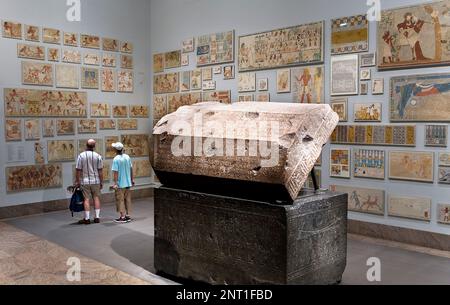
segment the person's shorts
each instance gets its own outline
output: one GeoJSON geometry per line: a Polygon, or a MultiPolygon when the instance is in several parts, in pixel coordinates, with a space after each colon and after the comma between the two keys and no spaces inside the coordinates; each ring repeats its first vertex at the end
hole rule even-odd
{"type": "Polygon", "coordinates": [[[81,185],[81,190],[85,199],[91,199],[100,198],[101,194],[101,192],[100,185],[81,185]]]}

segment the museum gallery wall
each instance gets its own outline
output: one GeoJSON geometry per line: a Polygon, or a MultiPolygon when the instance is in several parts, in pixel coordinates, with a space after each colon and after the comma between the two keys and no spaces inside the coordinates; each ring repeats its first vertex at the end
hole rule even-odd
{"type": "MultiPolygon", "coordinates": [[[[257,6],[256,1],[240,2],[230,1],[228,6],[222,8],[220,16],[213,14],[215,6],[204,1],[198,3],[203,9],[201,14],[188,5],[169,1],[152,4],[152,15],[153,119],[155,125],[166,114],[176,111],[179,107],[200,101],[241,102],[255,101],[264,102],[327,103],[339,114],[341,122],[316,165],[320,186],[349,194],[349,207],[351,219],[437,232],[448,234],[450,199],[450,149],[448,145],[448,124],[450,120],[450,108],[447,104],[450,94],[450,56],[448,42],[450,27],[449,1],[439,1],[433,4],[408,1],[385,1],[380,23],[369,21],[366,15],[367,7],[361,2],[347,0],[338,6],[324,0],[308,4],[308,10],[300,10],[301,4],[287,1],[274,12],[257,6]],[[176,21],[177,14],[167,14],[176,8],[183,11],[183,27],[165,33],[155,29],[176,21]],[[244,17],[248,11],[260,13],[257,19],[244,17]],[[210,26],[199,26],[197,20],[202,17],[210,26]],[[325,12],[322,7],[334,7],[325,12]],[[287,13],[297,10],[297,14],[287,13]]],[[[313,187],[310,179],[305,187],[313,187]]]]}
{"type": "MultiPolygon", "coordinates": [[[[141,70],[151,62],[144,53],[148,49],[145,35],[135,35],[134,30],[141,22],[124,22],[118,27],[113,17],[117,15],[118,1],[102,1],[106,11],[113,19],[102,22],[86,14],[83,26],[71,23],[54,23],[47,21],[49,13],[45,9],[35,8],[41,15],[39,19],[24,13],[23,7],[29,5],[29,1],[19,1],[14,5],[8,4],[9,10],[2,12],[0,46],[3,55],[0,62],[5,69],[10,69],[8,75],[1,74],[2,86],[4,130],[2,160],[4,186],[0,206],[4,206],[67,198],[66,188],[74,183],[76,155],[85,150],[86,142],[90,137],[97,141],[96,151],[104,157],[105,192],[109,192],[108,187],[112,183],[111,163],[114,156],[110,149],[111,139],[124,141],[128,153],[133,156],[138,184],[150,184],[152,173],[149,162],[148,137],[151,130],[150,105],[148,70],[141,70]]],[[[59,9],[65,14],[66,8],[63,3],[59,9]]],[[[142,11],[149,10],[149,5],[141,6],[142,11]]],[[[56,13],[60,7],[52,5],[56,13]]],[[[137,12],[140,7],[135,7],[132,11],[137,12]]],[[[141,13],[142,21],[145,14],[141,13]]]]}

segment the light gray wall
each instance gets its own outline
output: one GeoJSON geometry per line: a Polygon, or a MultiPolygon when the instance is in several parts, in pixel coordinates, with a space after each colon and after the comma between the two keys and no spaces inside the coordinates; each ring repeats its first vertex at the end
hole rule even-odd
{"type": "MultiPolygon", "coordinates": [[[[163,52],[181,48],[181,42],[186,38],[206,34],[234,29],[237,37],[243,35],[289,26],[322,20],[326,20],[325,51],[325,66],[327,78],[326,85],[326,100],[329,101],[330,49],[330,19],[364,13],[368,10],[365,0],[341,0],[337,1],[323,0],[170,0],[151,0],[150,30],[151,34],[151,47],[152,53],[163,52]]],[[[381,182],[363,179],[341,180],[329,178],[329,156],[330,144],[325,149],[322,170],[324,187],[332,184],[357,186],[381,189],[385,189],[387,193],[410,196],[427,197],[433,198],[432,224],[417,221],[400,219],[389,217],[379,217],[350,213],[350,218],[360,220],[403,227],[450,234],[450,227],[436,224],[437,203],[450,203],[450,188],[436,184],[428,184],[409,182],[399,182],[387,180],[381,182]]],[[[383,101],[383,123],[389,123],[388,108],[388,81],[390,77],[410,74],[440,72],[450,72],[449,67],[443,68],[417,69],[380,73],[374,68],[372,72],[374,78],[384,77],[386,92],[385,96],[358,96],[349,98],[349,110],[352,112],[354,102],[383,101]]],[[[268,77],[272,102],[289,102],[292,96],[284,94],[277,95],[275,86],[276,82],[276,70],[257,72],[257,78],[263,78],[268,77]]],[[[425,2],[410,0],[381,0],[383,9],[391,8],[425,2]]],[[[232,89],[233,100],[237,100],[237,80],[231,81],[224,81],[216,77],[217,89],[232,89]]],[[[424,124],[418,124],[417,145],[416,151],[440,151],[424,147],[424,124]]],[[[376,26],[371,23],[370,36],[370,49],[373,53],[376,48],[375,38],[376,32],[376,26]]],[[[191,65],[177,70],[180,71],[195,68],[195,56],[191,53],[190,60],[191,65]]],[[[354,121],[351,114],[348,122],[354,121]]],[[[386,151],[393,150],[398,148],[386,148],[386,151]]],[[[435,170],[437,181],[437,166],[435,170]]],[[[344,145],[336,147],[348,147],[344,145]]]]}
{"type": "MultiPolygon", "coordinates": [[[[146,0],[82,0],[82,22],[67,22],[66,17],[66,0],[18,0],[12,1],[0,0],[0,19],[10,20],[32,25],[52,27],[65,31],[90,34],[130,41],[134,43],[134,55],[135,90],[133,94],[111,93],[103,93],[98,90],[88,90],[88,102],[106,102],[112,104],[150,104],[149,68],[150,64],[150,43],[149,28],[150,2],[146,0]]],[[[64,189],[51,189],[43,191],[35,191],[12,194],[6,194],[5,185],[6,148],[4,136],[4,108],[3,105],[0,109],[0,157],[0,206],[7,206],[66,198],[67,194],[64,189]]],[[[21,86],[21,74],[20,65],[21,59],[17,58],[17,40],[0,38],[0,83],[1,97],[5,87],[23,87],[39,89],[35,86],[21,86]]],[[[34,163],[33,142],[23,142],[19,145],[26,145],[26,153],[27,163],[21,163],[16,165],[30,165],[34,163]]],[[[72,183],[72,163],[64,163],[64,188],[72,183]]],[[[150,119],[139,119],[139,131],[129,133],[150,133],[152,128],[150,119]]],[[[123,133],[118,131],[99,131],[98,137],[123,133]]],[[[148,179],[140,179],[139,184],[151,182],[148,179]]],[[[75,138],[85,138],[93,135],[75,136],[75,138]]],[[[70,139],[74,137],[58,137],[58,139],[70,139]]],[[[48,140],[43,138],[42,142],[48,140]]]]}

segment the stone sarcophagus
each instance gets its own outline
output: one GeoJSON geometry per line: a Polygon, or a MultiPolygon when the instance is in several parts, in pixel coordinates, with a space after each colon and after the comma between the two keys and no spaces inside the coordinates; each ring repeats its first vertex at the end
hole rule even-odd
{"type": "Polygon", "coordinates": [[[230,105],[215,103],[202,103],[192,106],[184,107],[160,120],[153,131],[153,167],[163,185],[205,192],[213,191],[232,196],[247,194],[250,199],[261,198],[272,201],[293,202],[297,197],[321,153],[323,145],[325,145],[339,121],[338,115],[332,111],[329,105],[316,105],[269,103],[237,103],[230,105]]]}
{"type": "Polygon", "coordinates": [[[203,103],[183,107],[159,121],[154,130],[152,148],[152,164],[163,187],[155,190],[155,269],[163,274],[216,284],[334,284],[340,281],[346,265],[347,225],[347,195],[328,192],[319,193],[309,190],[302,190],[304,184],[338,122],[338,117],[328,105],[311,105],[268,103],[239,103],[231,105],[212,103],[203,103]]]}

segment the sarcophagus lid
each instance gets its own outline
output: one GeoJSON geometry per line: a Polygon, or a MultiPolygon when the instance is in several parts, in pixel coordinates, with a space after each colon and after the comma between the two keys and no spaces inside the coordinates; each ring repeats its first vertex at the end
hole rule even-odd
{"type": "Polygon", "coordinates": [[[320,155],[322,150],[339,121],[338,115],[327,105],[315,105],[272,103],[236,103],[229,105],[217,103],[202,103],[194,105],[182,107],[160,120],[154,129],[152,143],[152,163],[159,180],[167,187],[173,186],[179,188],[206,191],[210,188],[220,193],[224,189],[234,189],[233,196],[248,194],[266,194],[270,196],[279,196],[280,200],[296,199],[320,155]]]}

